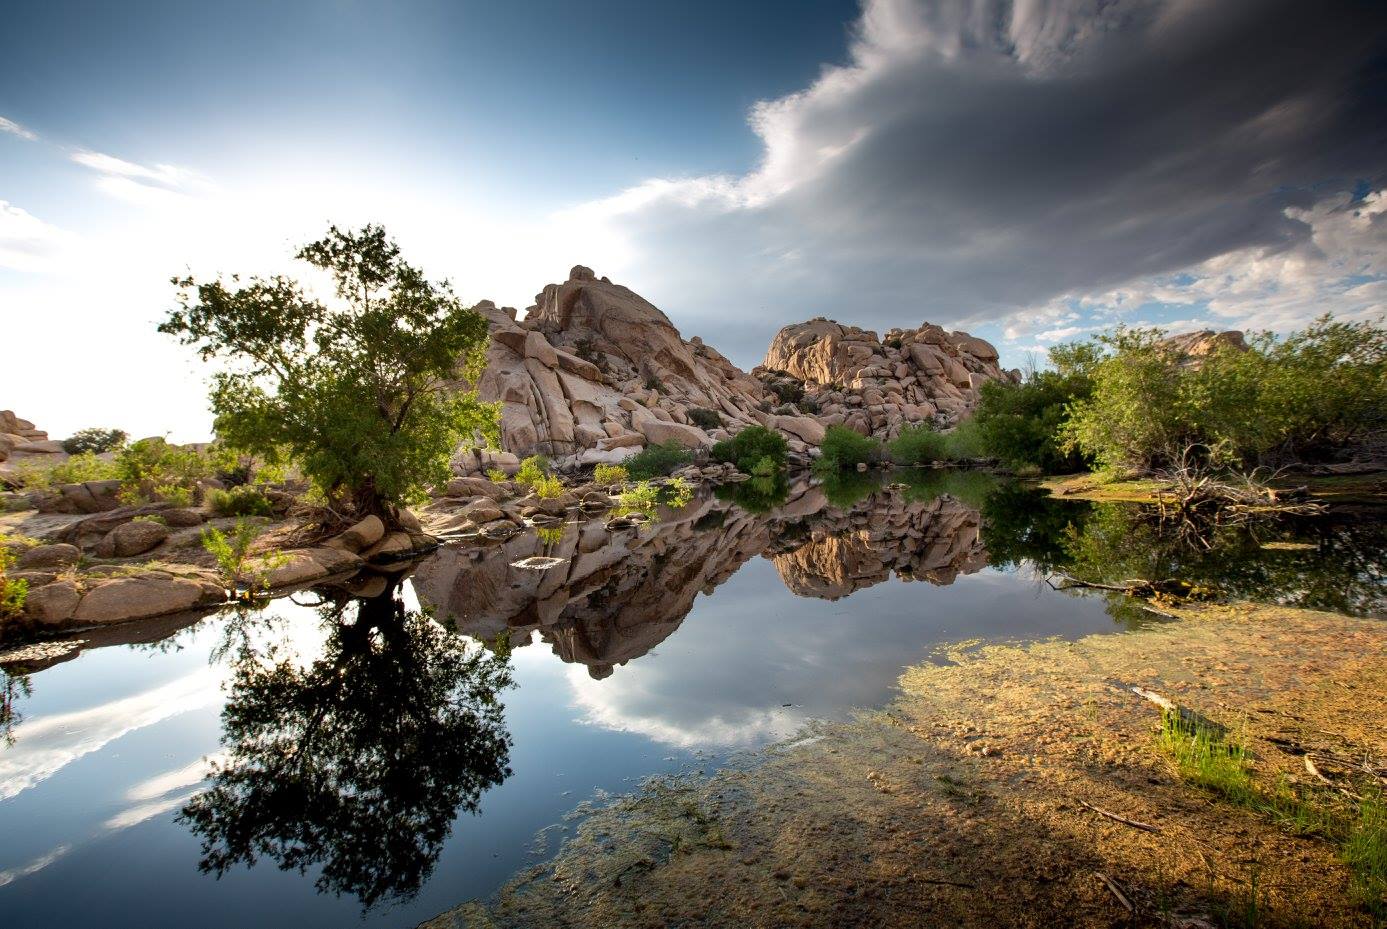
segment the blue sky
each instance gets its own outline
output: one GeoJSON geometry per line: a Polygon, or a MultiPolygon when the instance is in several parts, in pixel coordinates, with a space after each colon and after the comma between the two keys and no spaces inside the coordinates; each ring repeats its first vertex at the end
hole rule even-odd
{"type": "Polygon", "coordinates": [[[1042,355],[1047,346],[1117,322],[1289,329],[1323,309],[1369,318],[1387,306],[1383,11],[1373,4],[1264,2],[912,0],[770,3],[75,3],[9,3],[0,80],[0,312],[14,344],[32,347],[0,371],[0,402],[59,435],[95,423],[192,439],[207,434],[202,369],[152,329],[170,303],[170,274],[285,271],[288,251],[330,223],[384,222],[430,274],[453,278],[464,297],[527,306],[530,296],[580,262],[627,284],[748,368],[779,326],[820,314],[879,329],[935,321],[992,338],[1012,365],[1042,355]]]}

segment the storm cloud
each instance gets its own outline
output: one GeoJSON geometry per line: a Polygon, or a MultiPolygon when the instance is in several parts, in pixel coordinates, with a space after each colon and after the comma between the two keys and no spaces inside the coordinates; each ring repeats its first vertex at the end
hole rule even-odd
{"type": "MultiPolygon", "coordinates": [[[[1350,268],[1318,247],[1311,217],[1362,210],[1365,195],[1384,187],[1387,145],[1387,5],[1370,3],[1035,0],[1029,2],[869,0],[854,27],[847,64],[826,68],[810,88],[754,107],[749,120],[765,144],[762,164],[748,175],[655,180],[580,211],[620,231],[629,246],[628,271],[656,292],[657,301],[746,364],[780,324],[820,314],[882,327],[930,320],[973,326],[1034,318],[1047,325],[1077,319],[1054,300],[1102,304],[1102,295],[1132,284],[1183,302],[1166,275],[1188,286],[1207,275],[1207,263],[1235,254],[1262,265],[1294,254],[1297,269],[1324,262],[1316,274],[1367,277],[1383,270],[1368,257],[1350,268]]],[[[1371,208],[1349,252],[1371,255],[1382,240],[1381,204],[1371,208]]],[[[1207,297],[1191,292],[1185,301],[1207,310],[1207,297]]]]}

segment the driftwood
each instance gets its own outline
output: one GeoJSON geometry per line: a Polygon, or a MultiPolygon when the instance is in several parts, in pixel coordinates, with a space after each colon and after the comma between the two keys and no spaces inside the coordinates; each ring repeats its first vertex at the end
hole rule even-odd
{"type": "Polygon", "coordinates": [[[1131,692],[1159,706],[1165,714],[1173,715],[1177,718],[1180,726],[1188,732],[1207,732],[1211,737],[1221,739],[1227,734],[1227,727],[1210,719],[1195,711],[1180,705],[1157,693],[1132,685],[1131,692]]]}

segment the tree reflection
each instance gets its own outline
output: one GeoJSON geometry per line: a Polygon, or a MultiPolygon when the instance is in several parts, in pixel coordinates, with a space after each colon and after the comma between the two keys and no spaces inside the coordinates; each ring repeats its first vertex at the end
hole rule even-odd
{"type": "Polygon", "coordinates": [[[242,628],[226,656],[233,671],[222,719],[226,762],[214,766],[212,787],[183,807],[180,817],[202,840],[201,870],[221,875],[236,865],[269,856],[284,870],[320,869],[317,890],[356,895],[364,908],[412,896],[430,875],[459,808],[475,814],[481,794],[509,776],[510,739],[497,693],[513,683],[508,653],[471,646],[418,611],[408,611],[392,590],[376,598],[322,608],[326,637],[322,657],[302,666],[281,646],[262,646],[242,628]]]}

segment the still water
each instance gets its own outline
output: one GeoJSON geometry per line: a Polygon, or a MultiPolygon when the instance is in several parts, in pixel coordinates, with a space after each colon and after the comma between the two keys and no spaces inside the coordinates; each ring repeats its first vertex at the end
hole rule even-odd
{"type": "Polygon", "coordinates": [[[1373,615],[1383,610],[1382,522],[1375,518],[1333,519],[1216,536],[1195,545],[1172,537],[1135,509],[1055,500],[978,475],[922,475],[902,485],[745,486],[700,499],[637,530],[609,534],[598,520],[519,536],[501,545],[445,547],[369,600],[306,592],[250,610],[96,631],[63,655],[4,663],[6,721],[0,761],[0,905],[7,926],[411,926],[470,897],[483,897],[562,840],[570,811],[660,773],[704,770],[793,733],[809,718],[836,718],[889,701],[903,666],[942,658],[940,647],[963,640],[1024,640],[1126,630],[1161,619],[1112,597],[1054,591],[1043,578],[1056,570],[1092,579],[1181,575],[1218,584],[1230,595],[1373,615]],[[556,559],[543,571],[513,566],[535,555],[556,559]]]}

